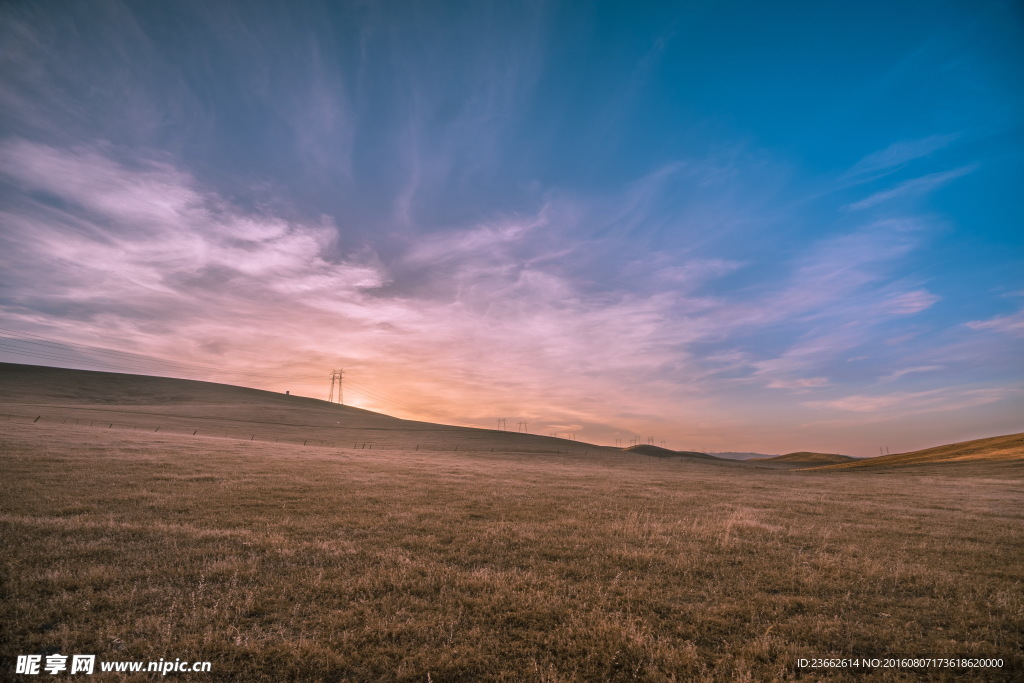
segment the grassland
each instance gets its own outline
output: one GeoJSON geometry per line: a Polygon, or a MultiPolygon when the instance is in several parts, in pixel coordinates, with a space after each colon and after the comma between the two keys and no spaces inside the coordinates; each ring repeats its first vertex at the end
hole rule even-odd
{"type": "MultiPolygon", "coordinates": [[[[761,680],[1011,680],[1022,673],[1021,643],[1024,632],[1024,485],[1017,469],[976,470],[947,477],[941,469],[892,472],[766,470],[687,459],[658,459],[606,449],[545,450],[543,441],[439,431],[433,438],[476,445],[460,449],[313,447],[271,439],[297,436],[294,415],[272,398],[251,395],[240,415],[227,415],[229,401],[205,396],[210,435],[188,433],[184,420],[192,403],[151,398],[103,408],[126,419],[173,422],[180,429],[155,431],[82,424],[95,396],[44,402],[39,382],[19,407],[8,396],[7,410],[47,412],[48,419],[0,421],[0,518],[4,599],[0,605],[4,675],[10,675],[16,653],[96,653],[101,659],[150,660],[176,657],[213,662],[214,672],[183,679],[255,681],[388,680],[426,681],[761,680]],[[849,656],[1001,656],[1007,665],[999,671],[811,671],[796,668],[798,657],[849,656]],[[263,424],[263,439],[217,437],[244,417],[263,424]]],[[[332,417],[385,421],[332,407],[332,417]]],[[[389,435],[423,443],[425,431],[389,435]]]]}

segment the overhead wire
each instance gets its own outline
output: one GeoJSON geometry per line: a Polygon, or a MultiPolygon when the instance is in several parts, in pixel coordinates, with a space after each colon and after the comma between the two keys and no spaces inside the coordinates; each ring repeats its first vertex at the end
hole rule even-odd
{"type": "Polygon", "coordinates": [[[346,386],[352,386],[361,394],[396,408],[416,414],[425,415],[438,419],[447,420],[451,420],[451,417],[443,415],[434,411],[415,406],[389,397],[360,383],[350,380],[346,380],[346,386]]]}

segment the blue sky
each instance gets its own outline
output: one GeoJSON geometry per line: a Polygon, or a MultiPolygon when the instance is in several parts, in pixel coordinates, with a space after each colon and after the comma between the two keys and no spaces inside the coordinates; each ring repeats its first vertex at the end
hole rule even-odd
{"type": "Polygon", "coordinates": [[[527,419],[535,430],[602,442],[649,436],[681,449],[777,451],[812,449],[867,455],[1024,430],[1024,166],[1024,13],[1016,2],[694,3],[67,3],[7,3],[0,13],[0,272],[1,360],[179,374],[325,397],[331,368],[347,369],[350,402],[398,415],[484,426],[527,419]]]}

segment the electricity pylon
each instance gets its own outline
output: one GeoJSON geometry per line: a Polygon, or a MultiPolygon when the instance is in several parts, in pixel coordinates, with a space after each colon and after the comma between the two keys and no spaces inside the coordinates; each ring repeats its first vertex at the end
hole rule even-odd
{"type": "Polygon", "coordinates": [[[331,387],[329,395],[329,402],[334,402],[335,391],[335,387],[337,384],[337,401],[339,404],[343,404],[343,382],[344,370],[332,370],[330,377],[331,381],[331,387]]]}

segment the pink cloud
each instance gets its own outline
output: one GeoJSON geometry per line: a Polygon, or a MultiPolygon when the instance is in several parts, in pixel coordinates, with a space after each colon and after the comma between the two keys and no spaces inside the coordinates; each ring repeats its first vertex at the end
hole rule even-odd
{"type": "Polygon", "coordinates": [[[812,377],[810,378],[780,379],[772,380],[767,386],[771,388],[800,389],[807,389],[824,387],[830,384],[829,379],[825,377],[812,377]]]}
{"type": "Polygon", "coordinates": [[[889,419],[902,415],[926,412],[955,410],[987,404],[1001,400],[1018,392],[1003,387],[962,391],[951,389],[941,389],[919,392],[899,392],[875,395],[855,395],[835,400],[808,402],[807,406],[857,413],[883,413],[882,417],[889,419]]]}
{"type": "Polygon", "coordinates": [[[976,330],[989,330],[1013,336],[1024,336],[1024,309],[1011,314],[997,317],[986,320],[978,321],[973,321],[966,323],[967,327],[976,330]]]}

